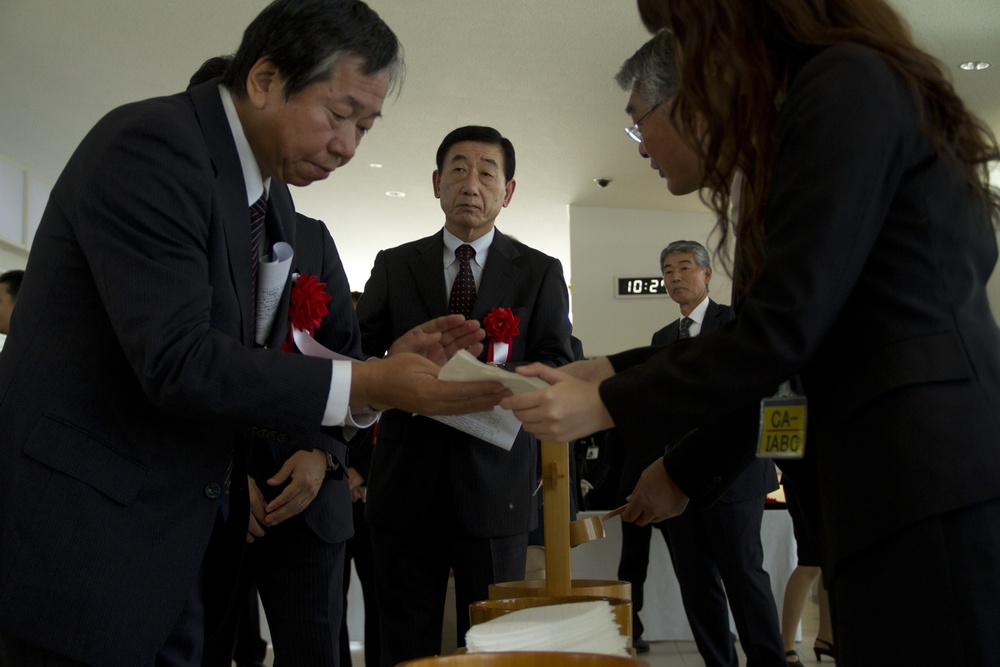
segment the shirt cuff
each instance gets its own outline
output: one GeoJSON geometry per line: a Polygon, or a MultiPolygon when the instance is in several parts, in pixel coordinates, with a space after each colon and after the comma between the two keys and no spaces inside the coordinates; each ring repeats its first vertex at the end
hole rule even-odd
{"type": "Polygon", "coordinates": [[[350,403],[350,396],[353,361],[345,361],[333,360],[329,393],[322,422],[322,426],[349,426],[359,428],[366,428],[372,425],[381,414],[377,411],[365,411],[355,414],[351,414],[350,403]]]}

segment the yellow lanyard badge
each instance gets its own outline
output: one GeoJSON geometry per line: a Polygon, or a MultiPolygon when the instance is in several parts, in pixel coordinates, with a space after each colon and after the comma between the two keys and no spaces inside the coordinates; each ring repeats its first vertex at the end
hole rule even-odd
{"type": "Polygon", "coordinates": [[[807,417],[807,400],[805,396],[795,395],[791,390],[789,381],[783,382],[775,396],[761,399],[759,440],[757,454],[757,458],[786,459],[803,458],[805,448],[807,417]]]}

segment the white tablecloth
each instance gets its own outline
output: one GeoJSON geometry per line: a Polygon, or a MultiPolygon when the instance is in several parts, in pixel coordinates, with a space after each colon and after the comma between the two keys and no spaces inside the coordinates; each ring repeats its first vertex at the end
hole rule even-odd
{"type": "MultiPolygon", "coordinates": [[[[639,613],[644,626],[643,638],[649,641],[676,640],[693,640],[683,608],[678,584],[665,542],[660,532],[655,529],[651,541],[650,561],[644,588],[644,609],[639,613]]],[[[787,580],[796,563],[795,544],[790,517],[786,509],[764,511],[761,536],[764,549],[764,568],[770,575],[772,590],[780,619],[783,596],[787,580]]],[[[572,575],[574,579],[593,579],[616,580],[621,544],[621,520],[617,517],[605,522],[606,537],[602,540],[582,544],[572,549],[572,575]]],[[[604,512],[581,512],[577,517],[599,516],[604,512]]],[[[736,627],[730,620],[734,633],[736,627]]]]}
{"type": "MultiPolygon", "coordinates": [[[[659,531],[654,531],[651,542],[650,562],[644,590],[644,607],[640,614],[645,629],[643,637],[648,641],[693,640],[682,606],[678,584],[665,543],[659,531]]],[[[764,567],[771,577],[771,586],[780,618],[783,596],[787,580],[796,563],[795,544],[790,518],[787,510],[765,510],[762,525],[762,541],[765,553],[764,567]]],[[[606,537],[602,540],[583,544],[572,549],[572,577],[579,579],[617,580],[617,570],[621,545],[621,520],[617,517],[605,522],[606,537]]],[[[363,641],[364,608],[360,583],[352,567],[352,574],[347,612],[349,632],[352,641],[363,641]]],[[[581,512],[577,517],[599,516],[605,512],[581,512]]],[[[263,637],[269,641],[269,633],[262,615],[263,637]]]]}

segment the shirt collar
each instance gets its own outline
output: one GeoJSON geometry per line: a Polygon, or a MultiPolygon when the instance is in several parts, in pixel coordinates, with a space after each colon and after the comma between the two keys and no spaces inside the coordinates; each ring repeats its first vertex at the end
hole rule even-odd
{"type": "Polygon", "coordinates": [[[248,207],[260,198],[262,191],[266,194],[269,188],[271,178],[263,181],[259,166],[247,139],[230,91],[220,84],[218,87],[225,112],[234,140],[237,149],[246,188],[248,207]]]}
{"type": "Polygon", "coordinates": [[[698,323],[699,325],[703,323],[705,318],[709,302],[709,298],[706,296],[692,311],[687,317],[698,323]]]}
{"type": "MultiPolygon", "coordinates": [[[[487,255],[496,231],[495,227],[479,238],[469,243],[476,252],[475,262],[481,266],[485,265],[487,255]]],[[[467,243],[457,237],[445,228],[444,231],[444,265],[448,266],[456,260],[455,251],[459,246],[467,243]]]]}

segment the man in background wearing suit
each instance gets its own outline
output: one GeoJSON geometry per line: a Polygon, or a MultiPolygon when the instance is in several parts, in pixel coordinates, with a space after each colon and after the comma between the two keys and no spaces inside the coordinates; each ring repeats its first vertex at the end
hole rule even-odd
{"type": "MultiPolygon", "coordinates": [[[[436,381],[437,364],[456,349],[475,343],[477,326],[443,319],[411,331],[404,341],[431,358],[405,353],[367,364],[252,349],[255,342],[256,266],[252,228],[263,216],[267,229],[294,227],[294,211],[286,184],[308,185],[349,161],[361,136],[373,125],[400,64],[396,35],[364,3],[352,0],[275,0],[250,24],[221,87],[212,81],[177,95],[127,105],[109,113],[83,140],[55,185],[38,229],[0,369],[0,658],[3,665],[198,666],[206,631],[217,625],[234,592],[233,574],[247,536],[249,509],[243,453],[249,434],[279,444],[316,441],[321,427],[367,423],[369,410],[391,405],[428,414],[487,409],[504,394],[498,382],[461,385],[436,381]]],[[[269,332],[263,327],[267,346],[286,338],[290,276],[269,332]]],[[[273,523],[302,509],[288,495],[273,523]]]]}
{"type": "MultiPolygon", "coordinates": [[[[785,664],[776,608],[768,574],[763,569],[763,549],[759,538],[766,494],[779,486],[771,460],[756,460],[738,477],[717,503],[691,505],[684,514],[661,524],[679,582],[685,609],[699,651],[709,667],[739,665],[728,622],[727,597],[749,667],[785,664]]],[[[665,180],[671,193],[679,196],[697,191],[702,177],[701,163],[689,142],[679,134],[664,105],[676,92],[678,83],[675,63],[661,41],[654,38],[645,44],[621,66],[615,81],[630,94],[626,109],[637,121],[627,132],[638,144],[638,151],[665,180]]],[[[668,245],[660,254],[660,266],[669,295],[680,307],[682,318],[654,334],[652,344],[665,344],[715,330],[733,318],[733,312],[706,297],[712,272],[707,251],[700,243],[681,241],[668,245]]],[[[623,543],[619,579],[633,581],[633,596],[639,590],[639,602],[632,609],[641,608],[641,592],[646,570],[651,529],[623,521],[623,543]]],[[[645,467],[664,453],[625,448],[624,493],[630,493],[645,467]]],[[[641,622],[634,626],[641,633],[641,622]]]]}
{"type": "MultiPolygon", "coordinates": [[[[758,458],[714,504],[691,503],[682,515],[654,525],[663,532],[679,584],[685,611],[699,651],[708,667],[739,665],[730,630],[728,608],[731,608],[748,665],[782,665],[785,657],[768,573],[763,568],[763,551],[760,535],[766,493],[779,487],[772,461],[758,458]]],[[[733,319],[732,309],[707,297],[712,273],[707,250],[695,241],[674,241],[660,253],[660,266],[669,296],[679,305],[682,317],[656,332],[651,339],[655,346],[710,333],[733,319]]],[[[633,584],[633,635],[640,638],[643,626],[637,615],[643,604],[642,591],[648,565],[652,523],[645,526],[622,522],[622,549],[617,578],[633,584]]],[[[662,455],[662,451],[643,451],[625,447],[622,481],[623,495],[630,494],[644,469],[662,455]]]]}
{"type": "MultiPolygon", "coordinates": [[[[367,512],[375,553],[377,598],[382,622],[383,665],[439,653],[443,611],[450,569],[454,571],[459,646],[469,625],[468,604],[487,598],[490,584],[524,577],[528,533],[535,523],[534,496],[537,441],[521,429],[509,452],[439,422],[395,409],[380,416],[368,487],[367,512]]],[[[567,289],[559,261],[504,235],[493,225],[501,209],[508,205],[515,190],[513,145],[493,128],[469,126],[448,133],[437,152],[432,186],[445,214],[445,229],[425,238],[379,252],[357,308],[365,354],[381,357],[393,339],[418,322],[464,308],[467,315],[480,320],[505,308],[521,320],[504,356],[500,344],[487,338],[487,347],[494,351],[493,361],[511,367],[536,360],[556,367],[572,361],[567,289]]]]}

